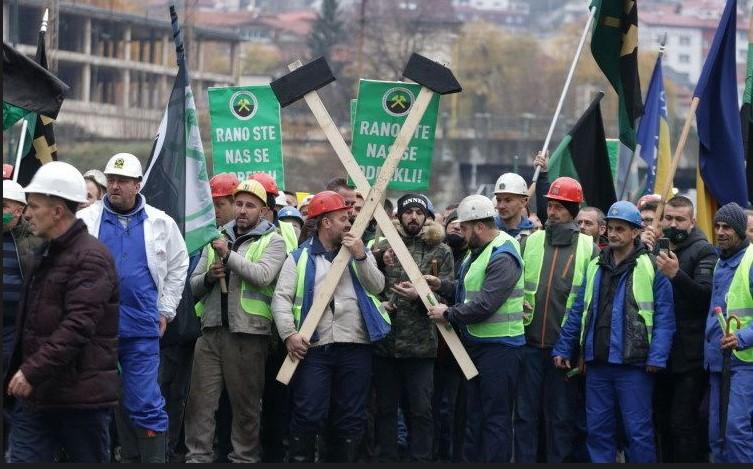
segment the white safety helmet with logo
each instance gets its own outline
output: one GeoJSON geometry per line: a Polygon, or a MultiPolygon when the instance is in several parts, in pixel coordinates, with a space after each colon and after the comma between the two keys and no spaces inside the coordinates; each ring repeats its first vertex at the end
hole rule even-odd
{"type": "Polygon", "coordinates": [[[515,173],[504,173],[496,180],[494,192],[495,194],[504,193],[508,193],[526,196],[528,195],[528,186],[525,180],[519,175],[515,173]]]}
{"type": "Polygon", "coordinates": [[[140,180],[143,176],[141,163],[135,155],[128,153],[119,153],[112,156],[105,167],[104,174],[107,175],[118,175],[126,177],[135,178],[140,180]]]}
{"type": "Polygon", "coordinates": [[[457,210],[457,221],[461,222],[465,222],[477,220],[481,220],[495,217],[497,213],[495,206],[488,198],[480,194],[475,194],[466,197],[459,203],[457,210]]]}
{"type": "Polygon", "coordinates": [[[86,202],[87,196],[86,183],[81,173],[71,164],[60,161],[53,161],[41,166],[37,171],[29,184],[23,191],[27,194],[34,193],[57,197],[74,202],[81,203],[86,202]]]}
{"type": "Polygon", "coordinates": [[[27,204],[26,198],[23,187],[15,181],[9,180],[3,180],[2,198],[14,201],[21,203],[25,205],[27,204]]]}

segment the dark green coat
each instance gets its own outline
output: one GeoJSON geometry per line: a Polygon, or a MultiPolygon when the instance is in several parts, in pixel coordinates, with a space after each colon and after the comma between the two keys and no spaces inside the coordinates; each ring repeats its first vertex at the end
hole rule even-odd
{"type": "MultiPolygon", "coordinates": [[[[390,287],[399,282],[409,280],[407,274],[399,263],[393,266],[385,266],[381,257],[389,246],[389,242],[383,238],[374,248],[376,258],[385,275],[385,289],[382,296],[384,301],[391,301],[397,309],[391,315],[391,332],[385,339],[376,344],[375,352],[378,356],[400,358],[435,358],[437,349],[437,332],[433,322],[427,316],[427,311],[420,299],[413,301],[402,298],[391,291],[390,287]]],[[[443,227],[429,219],[416,237],[407,236],[403,227],[398,221],[393,222],[423,274],[431,274],[432,260],[436,260],[438,277],[443,280],[452,280],[454,271],[454,263],[451,249],[443,242],[445,234],[443,227]]]]}

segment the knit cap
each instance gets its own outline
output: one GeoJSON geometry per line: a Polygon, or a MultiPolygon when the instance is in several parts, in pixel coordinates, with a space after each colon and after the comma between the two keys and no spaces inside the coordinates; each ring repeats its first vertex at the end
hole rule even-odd
{"type": "Polygon", "coordinates": [[[741,239],[746,239],[747,218],[741,206],[734,202],[731,202],[719,208],[714,217],[714,223],[723,222],[731,226],[741,239]]]}

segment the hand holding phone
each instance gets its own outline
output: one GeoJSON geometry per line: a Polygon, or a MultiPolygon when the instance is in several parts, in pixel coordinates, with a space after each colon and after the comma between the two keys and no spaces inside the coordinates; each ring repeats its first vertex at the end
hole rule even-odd
{"type": "Polygon", "coordinates": [[[662,237],[657,240],[657,248],[659,253],[663,252],[667,255],[669,255],[670,248],[669,243],[669,239],[667,238],[662,237]]]}

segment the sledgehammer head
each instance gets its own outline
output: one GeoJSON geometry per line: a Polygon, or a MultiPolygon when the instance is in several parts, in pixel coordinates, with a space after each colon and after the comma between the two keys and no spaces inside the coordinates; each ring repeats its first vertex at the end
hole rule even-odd
{"type": "Polygon", "coordinates": [[[335,78],[325,58],[321,57],[307,64],[302,66],[274,81],[270,85],[280,104],[283,107],[290,105],[300,99],[307,93],[320,89],[336,79],[335,78]]]}
{"type": "Polygon", "coordinates": [[[450,69],[442,65],[416,53],[413,53],[410,58],[403,72],[403,76],[441,95],[462,92],[462,87],[456,79],[450,69]]]}

